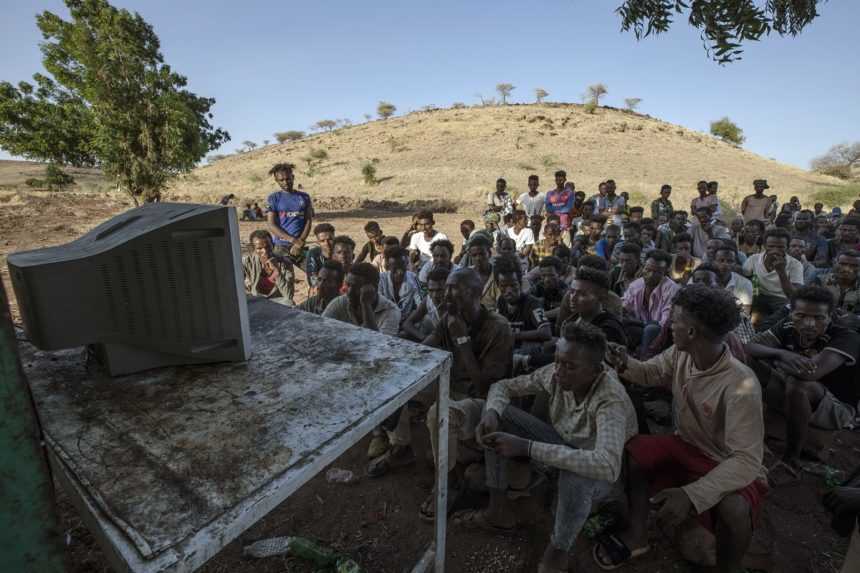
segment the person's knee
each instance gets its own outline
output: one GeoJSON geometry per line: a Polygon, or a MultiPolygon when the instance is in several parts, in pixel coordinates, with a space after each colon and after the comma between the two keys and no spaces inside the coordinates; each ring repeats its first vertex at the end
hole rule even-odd
{"type": "Polygon", "coordinates": [[[750,506],[746,499],[740,494],[734,493],[727,496],[721,500],[717,507],[717,515],[720,522],[727,527],[731,529],[736,529],[740,527],[750,526],[750,506]]]}
{"type": "Polygon", "coordinates": [[[431,432],[435,432],[437,428],[437,404],[433,403],[429,408],[426,415],[426,426],[431,432]]]}

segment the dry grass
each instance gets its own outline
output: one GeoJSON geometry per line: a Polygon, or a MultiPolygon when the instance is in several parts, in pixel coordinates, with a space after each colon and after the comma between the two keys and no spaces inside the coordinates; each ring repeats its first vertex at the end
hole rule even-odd
{"type": "Polygon", "coordinates": [[[497,177],[506,177],[512,192],[525,191],[528,174],[533,170],[541,176],[543,189],[552,185],[552,173],[563,167],[579,189],[595,194],[598,182],[613,177],[620,189],[643,201],[656,196],[662,183],[673,184],[675,205],[686,207],[694,196],[698,179],[720,180],[720,195],[729,206],[739,205],[741,198],[751,192],[751,180],[765,177],[782,201],[794,194],[806,199],[816,188],[842,185],[838,180],[791,167],[719,141],[711,136],[638,114],[601,107],[593,114],[585,114],[581,105],[549,104],[465,108],[413,113],[406,116],[362,124],[226,158],[176,181],[166,196],[175,200],[213,200],[229,191],[246,200],[261,200],[274,188],[266,171],[277,161],[292,161],[298,165],[297,181],[316,198],[350,197],[358,203],[367,200],[407,201],[440,199],[473,205],[481,203],[497,177]],[[381,184],[366,186],[361,177],[361,165],[373,159],[381,184]],[[310,177],[304,160],[314,150],[325,150],[327,155],[310,177]]]}

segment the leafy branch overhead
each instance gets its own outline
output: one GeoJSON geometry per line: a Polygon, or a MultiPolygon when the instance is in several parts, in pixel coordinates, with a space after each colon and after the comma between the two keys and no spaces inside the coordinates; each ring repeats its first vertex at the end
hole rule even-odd
{"type": "Polygon", "coordinates": [[[787,35],[796,36],[819,15],[818,8],[826,0],[767,0],[761,3],[754,0],[626,0],[616,11],[622,19],[621,29],[626,32],[632,31],[637,40],[653,35],[658,35],[669,30],[676,17],[687,15],[689,24],[699,30],[708,55],[720,64],[724,64],[741,59],[743,43],[751,41],[757,41],[773,32],[783,36],[787,35]]]}

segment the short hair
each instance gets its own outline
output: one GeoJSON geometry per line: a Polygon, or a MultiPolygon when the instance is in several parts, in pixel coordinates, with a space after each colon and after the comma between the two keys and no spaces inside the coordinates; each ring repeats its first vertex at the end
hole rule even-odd
{"type": "Polygon", "coordinates": [[[672,190],[672,186],[668,184],[663,184],[660,189],[661,192],[665,190],[669,190],[670,191],[672,190]]]}
{"type": "Polygon", "coordinates": [[[507,184],[507,183],[505,179],[500,177],[496,181],[496,183],[501,182],[507,184]]]}
{"type": "Polygon", "coordinates": [[[286,162],[276,163],[269,171],[268,174],[270,175],[274,175],[280,172],[293,172],[295,168],[294,164],[286,162]]]}
{"type": "Polygon", "coordinates": [[[718,187],[719,184],[718,181],[710,181],[709,180],[708,185],[709,188],[714,187],[718,187]]]}
{"type": "Polygon", "coordinates": [[[697,182],[697,187],[702,186],[702,185],[707,186],[708,184],[708,182],[704,180],[701,180],[697,182]]]}
{"type": "Polygon", "coordinates": [[[752,220],[745,222],[745,226],[751,225],[753,226],[757,226],[760,230],[760,232],[764,233],[765,229],[765,227],[764,223],[760,220],[756,219],[752,219],[752,220]]]}
{"type": "Polygon", "coordinates": [[[318,223],[313,229],[313,235],[317,235],[325,232],[333,234],[335,233],[335,227],[329,223],[318,223]]]}
{"type": "Polygon", "coordinates": [[[503,244],[507,244],[511,243],[515,246],[513,247],[516,248],[516,241],[512,238],[508,236],[503,236],[505,237],[501,237],[498,241],[499,246],[500,248],[503,244]]]}
{"type": "Polygon", "coordinates": [[[693,240],[692,236],[689,233],[683,232],[675,235],[672,242],[675,244],[682,242],[688,242],[692,244],[693,240]]]}
{"type": "Polygon", "coordinates": [[[569,247],[565,245],[561,244],[554,247],[551,252],[552,255],[560,259],[564,258],[568,258],[572,257],[572,253],[569,247]]]}
{"type": "Polygon", "coordinates": [[[399,258],[405,261],[408,256],[408,251],[399,245],[393,246],[393,245],[385,248],[383,252],[383,256],[385,261],[391,258],[399,258]]]}
{"type": "Polygon", "coordinates": [[[428,282],[432,281],[435,282],[445,282],[451,271],[451,268],[447,267],[438,266],[432,268],[428,275],[428,282]]]}
{"type": "Polygon", "coordinates": [[[541,268],[550,267],[554,268],[558,273],[562,273],[564,265],[558,257],[550,255],[542,258],[539,262],[538,266],[541,268]]]}
{"type": "Polygon", "coordinates": [[[528,220],[528,216],[526,212],[523,210],[517,210],[513,212],[513,217],[515,221],[520,219],[524,219],[528,220]]]}
{"type": "Polygon", "coordinates": [[[588,282],[597,286],[602,290],[605,291],[609,290],[610,284],[609,274],[604,271],[589,267],[583,267],[577,271],[576,280],[588,282]]]}
{"type": "Polygon", "coordinates": [[[354,250],[356,245],[356,244],[352,238],[346,235],[338,235],[333,240],[333,247],[339,244],[347,245],[350,249],[354,250]]]}
{"type": "Polygon", "coordinates": [[[804,237],[795,235],[791,237],[790,242],[795,241],[800,241],[806,245],[807,241],[804,237]]]}
{"type": "Polygon", "coordinates": [[[595,369],[601,369],[607,348],[607,342],[606,337],[603,331],[597,327],[589,323],[582,322],[568,321],[563,328],[562,335],[565,340],[569,342],[574,343],[576,348],[586,351],[592,358],[592,362],[595,369]]]}
{"type": "Polygon", "coordinates": [[[680,289],[674,297],[672,304],[681,308],[695,319],[705,330],[705,336],[712,340],[724,337],[736,328],[740,321],[740,311],[733,293],[725,289],[711,287],[701,284],[691,284],[680,289]]]}
{"type": "Polygon", "coordinates": [[[493,264],[493,273],[497,282],[500,275],[507,275],[512,274],[516,276],[519,282],[522,278],[522,267],[518,259],[512,256],[503,256],[496,258],[493,264]]]}
{"type": "Polygon", "coordinates": [[[656,239],[657,233],[657,228],[655,225],[651,224],[643,224],[640,229],[640,233],[645,231],[648,230],[656,239]]]}
{"type": "Polygon", "coordinates": [[[702,271],[712,272],[714,274],[718,276],[720,274],[716,267],[710,262],[706,262],[701,264],[693,270],[693,275],[695,272],[702,271]]]}
{"type": "Polygon", "coordinates": [[[848,225],[853,226],[860,231],[860,217],[850,216],[842,220],[839,224],[839,226],[848,225]]]}
{"type": "Polygon", "coordinates": [[[365,232],[374,232],[381,231],[381,228],[378,222],[374,221],[369,221],[369,222],[365,224],[364,229],[365,232]]]}
{"type": "Polygon", "coordinates": [[[588,199],[590,200],[586,200],[583,204],[583,206],[587,205],[593,208],[595,207],[595,201],[588,199]]]}
{"type": "Polygon", "coordinates": [[[400,241],[397,237],[391,236],[389,236],[384,238],[382,242],[383,246],[383,248],[390,246],[398,246],[400,245],[400,241]]]}
{"type": "Polygon", "coordinates": [[[620,234],[621,229],[618,224],[611,223],[613,224],[606,225],[604,229],[604,232],[608,232],[610,230],[617,230],[620,234]]]}
{"type": "Polygon", "coordinates": [[[561,176],[565,177],[567,176],[566,171],[562,170],[557,170],[554,175],[556,177],[561,176]]]}
{"type": "Polygon", "coordinates": [[[644,215],[644,208],[641,206],[634,206],[630,207],[629,212],[631,214],[635,212],[643,213],[644,215]]]}
{"type": "Polygon", "coordinates": [[[320,270],[327,269],[336,273],[340,276],[341,283],[344,277],[344,270],[343,266],[340,262],[331,259],[327,259],[321,264],[320,270]]]}
{"type": "Polygon", "coordinates": [[[431,254],[434,248],[440,247],[444,248],[448,251],[450,255],[453,255],[455,248],[453,244],[450,240],[446,239],[441,239],[431,243],[430,248],[431,254]]]}
{"type": "Polygon", "coordinates": [[[260,239],[272,243],[273,239],[268,231],[262,229],[258,229],[251,232],[249,238],[249,242],[252,246],[255,239],[260,239]]]}
{"type": "Polygon", "coordinates": [[[469,248],[475,247],[479,247],[488,250],[492,250],[492,245],[489,239],[483,235],[479,234],[470,239],[467,246],[469,248]]]}
{"type": "Polygon", "coordinates": [[[373,265],[367,262],[363,262],[352,266],[349,273],[364,280],[364,282],[378,287],[380,276],[379,270],[373,265]]]}
{"type": "Polygon", "coordinates": [[[619,254],[629,254],[635,256],[638,261],[641,256],[641,247],[637,243],[626,241],[619,248],[619,254]]]}
{"type": "Polygon", "coordinates": [[[724,251],[731,252],[733,260],[737,262],[737,256],[738,250],[736,245],[734,245],[734,242],[729,240],[723,240],[722,245],[718,247],[715,251],[715,258],[720,252],[724,251]]]}
{"type": "Polygon", "coordinates": [[[484,284],[482,279],[478,272],[471,268],[462,268],[462,267],[450,272],[447,280],[450,281],[453,277],[457,280],[461,280],[465,282],[467,287],[478,297],[482,292],[484,284]]]}
{"type": "Polygon", "coordinates": [[[804,213],[808,213],[814,217],[814,212],[811,210],[807,208],[805,209],[800,209],[802,210],[798,211],[798,214],[804,213]]]}
{"type": "Polygon", "coordinates": [[[633,222],[627,222],[623,224],[623,227],[625,231],[628,229],[633,229],[637,231],[637,232],[641,231],[641,226],[639,223],[633,222]]]}
{"type": "Polygon", "coordinates": [[[538,175],[534,174],[532,174],[528,176],[528,180],[535,180],[539,179],[538,175]]]}
{"type": "Polygon", "coordinates": [[[609,264],[606,259],[597,255],[584,255],[579,260],[579,268],[586,267],[592,268],[603,271],[609,271],[609,264]]]}
{"type": "Polygon", "coordinates": [[[791,308],[794,309],[798,300],[819,304],[827,304],[828,311],[832,310],[835,304],[833,295],[826,287],[814,286],[811,285],[802,287],[794,290],[790,299],[791,308]]]}
{"type": "Polygon", "coordinates": [[[596,216],[591,219],[591,223],[599,223],[603,227],[606,223],[607,219],[608,218],[602,215],[597,215],[599,216],[596,216]]]}
{"type": "Polygon", "coordinates": [[[664,251],[657,249],[655,249],[647,253],[646,260],[651,259],[658,263],[661,262],[665,263],[667,267],[671,266],[671,255],[670,255],[664,251]]]}
{"type": "Polygon", "coordinates": [[[680,215],[686,218],[690,215],[689,214],[686,210],[678,209],[680,210],[674,210],[672,214],[673,217],[676,216],[680,215]]]}
{"type": "Polygon", "coordinates": [[[416,218],[417,220],[424,219],[428,219],[435,222],[434,220],[433,213],[429,210],[421,210],[416,213],[416,218]]]}
{"type": "Polygon", "coordinates": [[[473,220],[467,219],[462,221],[461,220],[460,226],[465,226],[471,229],[475,229],[475,223],[473,220]]]}
{"type": "Polygon", "coordinates": [[[786,229],[782,228],[771,228],[766,231],[764,235],[764,241],[766,242],[769,237],[773,237],[785,240],[787,246],[790,242],[791,238],[790,233],[786,229]]]}

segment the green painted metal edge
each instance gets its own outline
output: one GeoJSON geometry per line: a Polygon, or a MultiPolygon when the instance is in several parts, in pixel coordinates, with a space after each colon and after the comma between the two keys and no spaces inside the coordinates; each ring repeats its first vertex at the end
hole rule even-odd
{"type": "Polygon", "coordinates": [[[11,573],[62,573],[65,569],[63,548],[54,499],[51,476],[41,443],[41,431],[28,385],[19,361],[17,343],[4,286],[0,284],[0,396],[0,571],[11,573]]]}

